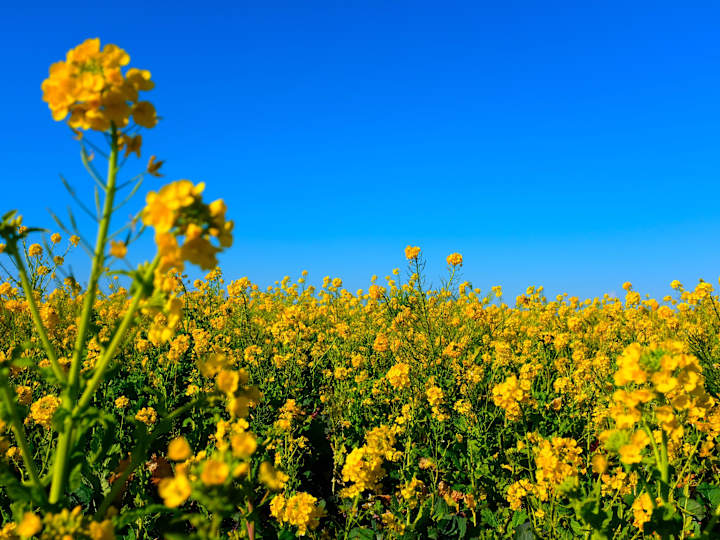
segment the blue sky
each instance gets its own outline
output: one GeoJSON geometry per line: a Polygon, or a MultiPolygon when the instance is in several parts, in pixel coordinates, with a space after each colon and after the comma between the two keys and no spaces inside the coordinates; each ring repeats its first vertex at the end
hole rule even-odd
{"type": "MultiPolygon", "coordinates": [[[[720,6],[711,2],[312,2],[144,3],[5,6],[0,33],[5,65],[3,143],[3,209],[21,208],[27,223],[52,227],[45,207],[61,212],[70,201],[57,178],[61,172],[92,200],[91,183],[80,166],[77,146],[62,123],[54,123],[39,91],[49,65],[89,36],[120,45],[130,53],[132,66],[150,69],[157,86],[149,95],[164,120],[145,136],[142,160],[128,162],[127,173],[141,170],[151,153],[167,160],[164,181],[182,178],[206,182],[208,198],[223,197],[236,224],[236,243],[220,260],[228,279],[246,275],[263,286],[307,268],[314,283],[326,275],[342,277],[349,289],[366,288],[371,274],[384,276],[403,264],[406,244],[419,245],[428,259],[428,278],[436,284],[445,272],[445,255],[456,250],[465,256],[463,277],[484,290],[500,283],[512,297],[532,283],[587,298],[617,291],[627,279],[641,292],[664,296],[673,278],[692,285],[700,277],[715,283],[720,272],[718,185],[720,174],[720,40],[717,35],[720,6]]],[[[150,237],[132,252],[138,260],[150,255],[150,237]]],[[[142,193],[162,184],[153,178],[142,193]]],[[[72,260],[81,275],[81,257],[72,260]]]]}

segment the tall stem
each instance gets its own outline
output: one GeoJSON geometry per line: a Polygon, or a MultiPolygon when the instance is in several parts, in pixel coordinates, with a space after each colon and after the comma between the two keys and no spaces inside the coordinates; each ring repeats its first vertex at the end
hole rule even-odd
{"type": "MultiPolygon", "coordinates": [[[[92,377],[85,388],[82,394],[73,410],[73,416],[82,412],[83,409],[88,406],[95,392],[103,380],[106,369],[120,345],[137,311],[143,296],[142,287],[139,287],[128,308],[120,324],[117,328],[110,342],[97,363],[92,377]]],[[[157,257],[149,267],[144,277],[144,281],[151,279],[159,262],[159,257],[157,257]]]]}
{"type": "MultiPolygon", "coordinates": [[[[88,286],[85,295],[68,378],[68,387],[63,396],[63,404],[65,408],[71,409],[79,392],[79,382],[80,366],[90,324],[93,306],[96,298],[98,282],[102,274],[105,260],[105,250],[113,207],[118,166],[118,132],[114,123],[111,128],[111,150],[108,162],[108,169],[104,203],[102,216],[98,229],[94,254],[88,286]]],[[[49,501],[52,505],[58,502],[64,492],[68,475],[70,452],[72,445],[74,425],[74,418],[70,414],[65,422],[63,431],[59,434],[55,457],[49,501]]]]}
{"type": "Polygon", "coordinates": [[[75,399],[78,393],[80,365],[90,323],[91,315],[97,292],[97,285],[102,274],[105,260],[105,247],[107,240],[114,200],[116,186],[118,149],[117,142],[118,137],[116,128],[113,124],[111,131],[111,151],[108,162],[108,174],[106,186],[106,194],[102,216],[98,229],[94,254],[88,287],[83,302],[80,323],[74,349],[68,381],[71,399],[75,399]]]}

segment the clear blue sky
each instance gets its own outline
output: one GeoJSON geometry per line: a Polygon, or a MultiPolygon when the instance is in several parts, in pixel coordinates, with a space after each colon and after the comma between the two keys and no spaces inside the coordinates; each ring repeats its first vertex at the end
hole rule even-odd
{"type": "MultiPolygon", "coordinates": [[[[50,64],[88,36],[121,45],[131,56],[131,65],[151,70],[157,87],[150,95],[164,121],[145,136],[143,159],[128,166],[141,169],[151,153],[167,160],[164,180],[183,178],[207,182],[207,196],[225,198],[236,225],[236,245],[220,259],[228,278],[246,275],[263,286],[307,268],[316,283],[326,275],[342,277],[349,289],[366,288],[372,273],[382,277],[403,264],[406,244],[420,245],[429,260],[429,278],[438,283],[448,253],[458,251],[465,255],[464,278],[485,290],[499,283],[513,296],[532,283],[586,297],[616,291],[629,279],[642,294],[665,295],[673,278],[692,284],[702,277],[715,283],[720,272],[720,215],[718,211],[720,168],[720,6],[712,2],[241,2],[140,2],[7,5],[0,16],[0,42],[4,55],[2,163],[3,187],[2,208],[22,208],[27,223],[51,226],[46,207],[62,210],[69,201],[57,178],[62,172],[81,190],[92,186],[78,164],[77,147],[63,124],[53,122],[39,90],[50,64]]],[[[150,252],[147,245],[135,251],[140,258],[150,252]]],[[[154,178],[146,188],[160,187],[154,178]]]]}

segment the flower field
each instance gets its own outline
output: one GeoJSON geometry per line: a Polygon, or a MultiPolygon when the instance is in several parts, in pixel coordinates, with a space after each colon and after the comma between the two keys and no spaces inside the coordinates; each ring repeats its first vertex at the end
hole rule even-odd
{"type": "MultiPolygon", "coordinates": [[[[546,297],[542,286],[508,301],[498,285],[482,291],[461,280],[462,254],[448,254],[446,281],[434,288],[426,284],[421,247],[408,247],[397,255],[402,266],[383,279],[372,276],[365,290],[346,291],[340,278],[326,277],[320,287],[310,286],[306,272],[266,288],[221,274],[217,256],[232,246],[233,228],[224,201],[203,202],[203,186],[183,179],[150,191],[134,225],[114,234],[111,224],[120,193],[141,188],[117,183],[120,166],[143,146],[140,128],[152,129],[158,121],[154,106],[138,96],[153,89],[150,72],[126,67],[130,57],[120,48],[89,39],[52,67],[42,89],[56,121],[66,120],[79,138],[83,162],[99,188],[95,245],[70,224],[58,221],[59,233],[26,227],[16,212],[5,213],[0,229],[0,261],[5,274],[0,284],[0,486],[1,538],[348,538],[716,538],[720,531],[720,473],[717,449],[720,421],[720,299],[707,281],[688,288],[673,280],[664,299],[647,298],[625,282],[623,298],[546,297]],[[140,233],[153,234],[158,256],[130,271],[118,271],[140,233]],[[68,252],[84,248],[91,257],[86,285],[63,273],[68,252]],[[208,271],[204,279],[188,280],[186,263],[208,271]],[[95,167],[104,154],[109,171],[104,178],[95,167]]],[[[138,180],[159,178],[161,163],[153,156],[138,180]]]]}

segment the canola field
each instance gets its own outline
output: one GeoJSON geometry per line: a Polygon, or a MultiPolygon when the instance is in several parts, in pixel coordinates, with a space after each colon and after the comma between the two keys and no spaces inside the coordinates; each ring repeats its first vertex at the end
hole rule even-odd
{"type": "MultiPolygon", "coordinates": [[[[149,191],[134,227],[114,234],[123,224],[112,218],[123,192],[141,189],[119,182],[121,164],[142,149],[141,128],[153,129],[158,121],[154,106],[139,95],[153,89],[150,71],[128,68],[129,56],[120,48],[91,39],[68,52],[66,60],[53,65],[42,89],[55,121],[66,121],[78,137],[83,162],[99,189],[95,243],[61,219],[53,235],[25,225],[17,211],[5,214],[0,225],[0,337],[0,538],[85,539],[215,538],[288,539],[297,537],[362,539],[489,538],[716,538],[720,532],[720,475],[717,446],[720,429],[720,300],[709,282],[687,287],[673,280],[664,299],[647,298],[625,282],[623,297],[546,297],[542,287],[531,287],[517,298],[505,299],[499,285],[482,291],[461,280],[462,254],[448,254],[446,280],[435,289],[426,284],[421,247],[409,246],[397,254],[402,266],[383,279],[372,276],[365,290],[346,291],[340,278],[326,277],[319,288],[309,285],[307,273],[262,289],[247,279],[222,276],[217,256],[231,248],[234,228],[224,201],[204,202],[202,185],[183,179],[149,191]],[[132,260],[133,243],[143,230],[155,240],[158,256],[128,272],[116,263],[132,260]],[[87,284],[63,274],[68,253],[85,248],[89,255],[87,284]],[[189,264],[205,269],[206,278],[191,281],[183,274],[189,264]],[[97,172],[104,156],[108,174],[97,172]]],[[[153,156],[139,177],[157,182],[163,163],[153,156]]]]}

